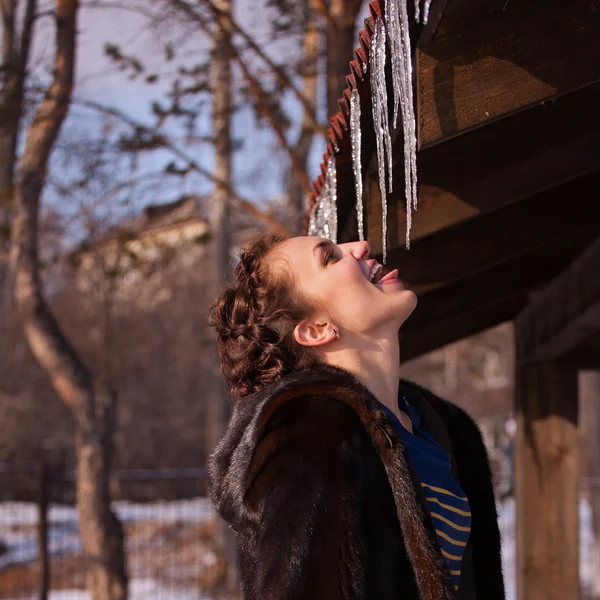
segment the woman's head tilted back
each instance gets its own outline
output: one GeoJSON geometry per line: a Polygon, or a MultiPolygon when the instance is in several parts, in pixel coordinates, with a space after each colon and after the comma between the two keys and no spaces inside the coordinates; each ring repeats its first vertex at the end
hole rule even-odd
{"type": "Polygon", "coordinates": [[[375,259],[369,259],[369,247],[366,241],[336,245],[327,240],[314,237],[283,237],[268,233],[248,244],[242,253],[232,282],[217,299],[211,311],[210,322],[218,333],[218,347],[222,371],[235,396],[242,397],[255,393],[285,373],[306,368],[318,362],[327,362],[327,354],[333,351],[377,341],[378,337],[397,331],[416,306],[416,297],[413,292],[406,290],[393,271],[382,278],[375,259]]]}

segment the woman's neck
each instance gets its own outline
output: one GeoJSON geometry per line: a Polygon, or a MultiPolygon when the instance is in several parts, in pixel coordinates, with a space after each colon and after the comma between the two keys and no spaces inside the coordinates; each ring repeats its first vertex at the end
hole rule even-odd
{"type": "Polygon", "coordinates": [[[412,432],[412,425],[408,416],[398,408],[398,401],[400,370],[400,348],[397,332],[388,332],[377,337],[375,342],[346,332],[343,338],[329,345],[323,352],[323,362],[349,371],[383,404],[400,419],[405,428],[412,432]]]}

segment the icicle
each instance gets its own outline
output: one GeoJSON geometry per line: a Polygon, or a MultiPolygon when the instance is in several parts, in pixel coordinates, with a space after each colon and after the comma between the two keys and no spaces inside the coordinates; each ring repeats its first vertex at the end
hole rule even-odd
{"type": "Polygon", "coordinates": [[[319,236],[330,239],[331,206],[329,200],[327,185],[326,183],[321,189],[319,196],[319,209],[317,227],[319,236]]]}
{"type": "Polygon", "coordinates": [[[358,228],[359,240],[364,241],[363,196],[362,164],[361,160],[362,144],[360,96],[357,89],[353,89],[350,101],[350,127],[352,154],[356,199],[356,204],[358,228]]]}
{"type": "Polygon", "coordinates": [[[425,0],[423,12],[423,23],[425,26],[428,22],[430,9],[432,1],[433,0],[425,0]]]}
{"type": "Polygon", "coordinates": [[[420,19],[420,0],[415,0],[415,19],[416,23],[419,23],[420,19]]]}
{"type": "Polygon", "coordinates": [[[385,72],[386,54],[386,33],[385,26],[382,20],[378,18],[375,25],[375,31],[371,41],[370,62],[370,76],[372,95],[373,118],[375,131],[378,166],[379,184],[382,207],[382,239],[383,261],[385,265],[387,255],[387,198],[386,181],[389,181],[388,191],[392,192],[392,148],[388,116],[388,104],[385,72]]]}
{"type": "Polygon", "coordinates": [[[308,236],[318,236],[317,218],[317,214],[319,207],[318,199],[317,198],[310,211],[309,215],[308,236]]]}
{"type": "MultiPolygon", "coordinates": [[[[407,8],[405,0],[389,0],[386,5],[386,12],[387,30],[391,54],[392,78],[394,94],[394,128],[397,127],[398,114],[401,113],[404,139],[404,169],[406,210],[407,216],[406,247],[410,249],[410,233],[412,222],[412,211],[417,209],[416,137],[416,128],[412,80],[412,58],[407,8]]],[[[424,7],[424,20],[429,9],[430,0],[426,0],[424,7]]],[[[417,0],[415,7],[417,22],[419,15],[419,4],[417,0]]]]}
{"type": "Polygon", "coordinates": [[[337,218],[337,182],[336,161],[334,156],[330,156],[327,163],[326,178],[326,182],[328,206],[330,212],[329,219],[329,235],[327,237],[335,244],[337,244],[337,231],[338,227],[337,218]]]}

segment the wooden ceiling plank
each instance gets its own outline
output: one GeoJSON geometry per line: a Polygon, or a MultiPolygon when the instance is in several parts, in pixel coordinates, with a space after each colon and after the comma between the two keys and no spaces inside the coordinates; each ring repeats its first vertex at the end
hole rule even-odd
{"type": "Polygon", "coordinates": [[[565,268],[593,242],[598,233],[598,228],[592,228],[584,233],[578,231],[567,236],[551,246],[543,246],[524,256],[514,258],[465,280],[454,283],[422,294],[418,293],[419,301],[416,311],[405,324],[402,329],[409,334],[454,317],[466,314],[492,304],[498,300],[518,294],[528,294],[543,287],[565,268]]]}
{"type": "Polygon", "coordinates": [[[529,10],[507,11],[470,30],[467,34],[434,41],[418,51],[418,136],[421,149],[443,142],[461,133],[484,125],[533,105],[565,94],[600,81],[600,61],[593,58],[600,56],[600,13],[589,0],[576,0],[571,2],[549,2],[542,8],[533,4],[529,10]]]}
{"type": "Polygon", "coordinates": [[[400,331],[401,360],[403,363],[454,342],[504,322],[511,320],[526,303],[527,297],[523,294],[518,294],[513,297],[503,299],[489,306],[483,307],[466,315],[459,315],[453,318],[409,334],[400,331]]]}
{"type": "MultiPolygon", "coordinates": [[[[596,84],[544,105],[537,106],[509,118],[421,152],[418,156],[419,184],[419,209],[413,216],[411,239],[416,239],[475,215],[485,213],[596,168],[600,163],[600,84],[596,84]]],[[[395,190],[389,211],[397,213],[400,243],[404,244],[406,217],[403,203],[398,198],[402,192],[403,165],[397,164],[394,172],[395,190]]]]}
{"type": "Polygon", "coordinates": [[[517,350],[520,361],[526,362],[551,360],[569,353],[588,338],[600,331],[600,236],[594,243],[542,292],[535,296],[515,321],[517,336],[517,350]]]}
{"type": "Polygon", "coordinates": [[[412,245],[410,251],[397,247],[390,250],[388,264],[399,269],[401,278],[412,288],[420,285],[438,286],[460,280],[517,256],[524,255],[571,232],[582,231],[599,223],[597,217],[599,208],[597,191],[600,185],[600,172],[594,172],[489,213],[470,219],[417,240],[412,245]]]}

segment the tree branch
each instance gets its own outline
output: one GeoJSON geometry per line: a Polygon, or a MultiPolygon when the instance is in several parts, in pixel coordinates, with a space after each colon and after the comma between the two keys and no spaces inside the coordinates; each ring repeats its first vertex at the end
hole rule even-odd
{"type": "Polygon", "coordinates": [[[27,4],[24,19],[20,45],[20,56],[19,67],[21,80],[24,82],[28,63],[30,51],[33,27],[36,19],[40,15],[36,15],[37,7],[37,0],[27,0],[27,4]]]}
{"type": "MultiPolygon", "coordinates": [[[[241,36],[248,45],[267,65],[279,80],[282,85],[293,93],[301,103],[316,132],[326,136],[326,128],[321,125],[318,121],[313,107],[301,91],[297,88],[293,82],[283,69],[274,63],[256,43],[233,19],[229,14],[223,12],[210,0],[200,0],[206,6],[214,13],[216,17],[227,20],[233,31],[241,36]]],[[[175,0],[179,3],[183,0],[175,0]]]]}
{"type": "Polygon", "coordinates": [[[143,131],[160,140],[163,147],[169,150],[177,157],[184,161],[187,165],[188,169],[196,172],[223,189],[229,194],[230,199],[237,203],[243,209],[275,230],[284,233],[289,233],[285,227],[270,215],[261,211],[250,201],[237,194],[229,184],[220,180],[212,173],[200,165],[190,156],[172,143],[156,129],[139,123],[121,111],[113,107],[107,107],[93,101],[76,99],[74,103],[117,118],[132,127],[143,131]]]}
{"type": "Polygon", "coordinates": [[[12,258],[15,269],[15,296],[28,342],[32,351],[49,376],[54,387],[79,418],[89,416],[92,409],[93,378],[61,330],[44,297],[42,289],[38,251],[38,230],[40,197],[45,180],[48,159],[68,110],[72,92],[76,53],[76,32],[77,0],[56,0],[57,17],[56,30],[56,45],[53,81],[40,105],[27,134],[15,196],[15,213],[12,231],[12,258]]]}
{"type": "Polygon", "coordinates": [[[15,26],[16,0],[0,0],[0,4],[2,17],[2,61],[0,65],[3,69],[9,68],[13,65],[15,56],[14,55],[16,31],[15,26]]]}
{"type": "MultiPolygon", "coordinates": [[[[238,64],[256,100],[258,110],[270,123],[282,147],[290,157],[294,172],[305,193],[310,194],[312,187],[303,163],[293,148],[289,144],[281,124],[269,106],[269,97],[259,82],[250,71],[236,48],[231,42],[229,36],[224,36],[224,40],[232,57],[238,64]]],[[[181,0],[172,0],[177,7],[199,24],[203,31],[210,35],[211,31],[209,23],[185,2],[181,0]]],[[[220,18],[216,24],[222,28],[223,24],[220,18]]]]}

